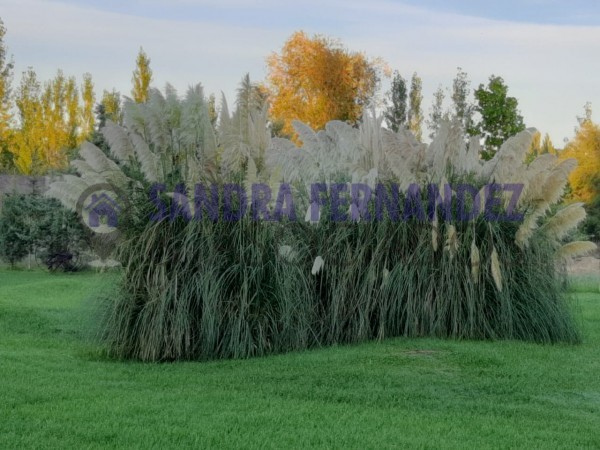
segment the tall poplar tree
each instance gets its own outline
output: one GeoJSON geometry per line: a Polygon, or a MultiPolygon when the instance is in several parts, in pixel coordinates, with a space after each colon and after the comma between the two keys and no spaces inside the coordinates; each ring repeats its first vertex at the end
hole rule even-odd
{"type": "Polygon", "coordinates": [[[408,99],[406,81],[396,70],[391,84],[391,88],[388,94],[389,102],[385,110],[384,115],[387,124],[390,129],[397,132],[401,126],[405,124],[407,120],[408,105],[407,103],[408,99]]]}
{"type": "Polygon", "coordinates": [[[423,116],[421,104],[423,99],[422,92],[422,79],[414,72],[411,81],[411,86],[409,96],[409,109],[408,118],[409,128],[413,133],[418,141],[422,142],[422,130],[423,116]]]}
{"type": "Polygon", "coordinates": [[[453,108],[452,113],[455,118],[461,122],[464,130],[468,130],[472,125],[472,119],[473,107],[469,102],[470,86],[470,82],[466,73],[459,66],[457,69],[457,74],[453,82],[452,96],[453,108]]]}
{"type": "Polygon", "coordinates": [[[140,103],[146,102],[148,98],[150,85],[152,80],[152,71],[150,67],[150,60],[142,48],[140,48],[136,61],[136,68],[133,73],[132,81],[133,83],[132,96],[135,102],[140,103]]]}
{"type": "Polygon", "coordinates": [[[94,132],[95,126],[95,119],[94,108],[95,100],[94,85],[92,79],[91,74],[87,73],[83,77],[83,84],[81,88],[81,94],[82,100],[80,124],[80,132],[82,136],[87,139],[94,132]]]}
{"type": "Polygon", "coordinates": [[[448,115],[443,112],[443,104],[445,97],[444,88],[440,85],[434,94],[434,100],[432,104],[427,122],[428,127],[430,130],[429,138],[433,139],[438,131],[440,125],[440,121],[448,115]]]}
{"type": "Polygon", "coordinates": [[[10,150],[13,155],[14,164],[19,173],[29,175],[43,173],[42,154],[42,143],[44,139],[44,115],[41,98],[41,85],[33,68],[29,68],[23,75],[15,96],[15,103],[18,111],[19,121],[19,126],[14,135],[14,140],[10,150]]]}
{"type": "Polygon", "coordinates": [[[11,122],[12,118],[11,111],[11,86],[13,70],[13,64],[12,60],[8,58],[7,49],[4,42],[4,37],[6,33],[6,28],[0,18],[0,170],[7,169],[12,165],[12,158],[10,153],[8,152],[11,138],[11,122]]]}

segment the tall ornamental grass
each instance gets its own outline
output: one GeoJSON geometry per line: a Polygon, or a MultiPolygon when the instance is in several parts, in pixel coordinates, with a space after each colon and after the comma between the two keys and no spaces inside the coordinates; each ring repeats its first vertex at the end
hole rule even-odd
{"type": "MultiPolygon", "coordinates": [[[[108,156],[91,144],[85,144],[73,165],[79,174],[54,183],[50,193],[72,207],[81,192],[97,182],[110,183],[129,194],[130,205],[123,218],[117,256],[123,267],[122,279],[111,298],[104,299],[101,338],[111,356],[152,361],[248,357],[328,345],[399,336],[431,336],[461,339],[516,339],[546,343],[579,341],[580,337],[566,294],[560,268],[566,258],[592,250],[592,243],[566,241],[569,231],[586,216],[580,204],[556,209],[575,161],[558,161],[553,155],[542,155],[528,165],[523,162],[533,133],[530,129],[508,140],[491,161],[480,161],[477,139],[468,144],[458,124],[443,124],[431,145],[420,144],[406,129],[396,133],[382,128],[380,119],[366,113],[358,129],[340,122],[330,122],[324,131],[315,132],[302,123],[295,123],[300,145],[285,139],[271,138],[267,124],[267,107],[247,77],[240,88],[236,109],[230,114],[224,101],[216,131],[209,120],[207,103],[200,87],[192,88],[182,100],[170,87],[164,94],[154,89],[147,104],[126,104],[124,126],[109,123],[103,131],[112,153],[108,156]],[[469,181],[480,187],[491,184],[521,184],[524,189],[515,208],[524,215],[521,221],[489,221],[480,213],[467,222],[446,217],[438,212],[426,218],[332,221],[326,205],[318,218],[309,216],[311,183],[362,183],[373,188],[378,184],[398,183],[403,193],[409,185],[451,187],[469,181]],[[146,193],[153,183],[163,185],[161,199],[172,213],[184,194],[192,196],[195,183],[223,185],[232,181],[249,187],[254,183],[268,184],[276,197],[280,182],[292,187],[299,221],[254,221],[250,214],[237,221],[203,219],[187,221],[182,216],[147,220],[157,207],[146,193]]],[[[445,194],[456,209],[455,190],[445,194]]],[[[501,199],[505,208],[511,199],[501,199]]]]}

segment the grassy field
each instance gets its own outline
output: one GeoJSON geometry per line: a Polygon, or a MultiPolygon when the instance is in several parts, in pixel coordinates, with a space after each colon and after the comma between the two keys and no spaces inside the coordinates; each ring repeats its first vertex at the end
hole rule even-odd
{"type": "Polygon", "coordinates": [[[104,360],[84,336],[90,325],[86,299],[111,280],[95,274],[52,275],[42,272],[0,272],[0,448],[112,448],[223,447],[438,448],[600,448],[600,296],[597,279],[578,285],[576,295],[584,333],[584,344],[546,346],[517,342],[462,342],[419,339],[396,339],[356,346],[331,348],[258,359],[201,363],[149,364],[104,360]]]}

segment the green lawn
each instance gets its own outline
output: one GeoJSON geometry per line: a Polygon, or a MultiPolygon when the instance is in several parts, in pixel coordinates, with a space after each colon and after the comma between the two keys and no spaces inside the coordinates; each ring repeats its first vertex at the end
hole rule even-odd
{"type": "Polygon", "coordinates": [[[81,333],[90,324],[85,299],[108,282],[107,276],[93,274],[53,275],[41,272],[0,272],[0,448],[95,448],[118,447],[147,448],[184,447],[286,447],[375,448],[388,447],[431,448],[600,448],[600,295],[597,282],[588,283],[575,293],[583,316],[584,344],[577,346],[546,346],[517,342],[463,342],[420,339],[402,339],[246,360],[199,363],[148,364],[103,360],[81,333]]]}

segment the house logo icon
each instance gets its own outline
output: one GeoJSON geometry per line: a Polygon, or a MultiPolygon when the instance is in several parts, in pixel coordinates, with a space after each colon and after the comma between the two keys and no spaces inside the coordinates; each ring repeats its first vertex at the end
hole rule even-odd
{"type": "Polygon", "coordinates": [[[103,234],[118,233],[119,218],[125,207],[125,201],[119,190],[108,184],[102,184],[89,187],[80,197],[77,206],[77,211],[84,224],[94,233],[103,234]]]}
{"type": "Polygon", "coordinates": [[[105,192],[98,194],[92,193],[90,203],[86,206],[84,206],[84,210],[88,212],[88,219],[87,223],[90,228],[99,228],[104,221],[109,228],[116,228],[118,225],[118,216],[121,211],[121,206],[105,192]]]}

